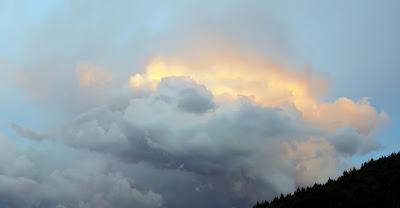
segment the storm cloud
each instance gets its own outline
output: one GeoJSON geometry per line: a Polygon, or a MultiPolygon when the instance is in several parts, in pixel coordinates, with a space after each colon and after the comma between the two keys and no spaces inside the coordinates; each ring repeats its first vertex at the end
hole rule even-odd
{"type": "MultiPolygon", "coordinates": [[[[56,136],[64,142],[76,148],[91,150],[103,154],[110,154],[117,160],[131,165],[146,164],[155,172],[161,171],[175,171],[193,178],[200,184],[185,184],[190,191],[185,191],[187,195],[194,194],[193,198],[212,193],[218,195],[199,204],[199,206],[223,204],[227,206],[242,204],[246,206],[260,198],[269,198],[281,192],[290,192],[296,187],[324,181],[337,175],[340,169],[340,157],[371,151],[376,147],[372,140],[368,140],[354,129],[338,129],[336,133],[323,129],[317,129],[304,121],[300,113],[294,108],[276,108],[259,105],[244,97],[234,101],[216,101],[214,96],[206,88],[187,77],[170,77],[162,80],[154,91],[144,96],[131,97],[129,104],[124,109],[114,109],[109,106],[100,107],[84,114],[64,129],[61,134],[56,136]],[[208,97],[207,103],[215,103],[212,111],[194,113],[180,107],[182,98],[186,96],[182,91],[189,90],[197,90],[208,97]],[[232,200],[227,203],[226,198],[232,200]]],[[[166,204],[175,204],[176,198],[166,198],[166,204]]],[[[164,194],[163,188],[154,190],[164,194]]]]}

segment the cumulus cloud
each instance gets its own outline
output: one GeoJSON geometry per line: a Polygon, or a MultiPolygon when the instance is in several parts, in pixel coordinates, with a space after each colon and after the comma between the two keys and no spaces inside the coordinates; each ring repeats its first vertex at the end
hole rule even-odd
{"type": "MultiPolygon", "coordinates": [[[[72,147],[84,150],[94,151],[102,155],[109,155],[127,166],[146,164],[148,172],[138,178],[146,181],[149,176],[156,177],[166,171],[175,176],[159,179],[162,184],[173,186],[177,183],[175,177],[187,177],[197,182],[184,181],[180,182],[184,188],[180,191],[189,198],[178,205],[175,197],[167,194],[169,190],[146,183],[141,184],[145,187],[152,186],[164,201],[166,206],[187,206],[191,201],[212,195],[216,196],[200,202],[198,206],[230,206],[239,205],[248,206],[257,199],[270,198],[277,194],[290,192],[297,187],[325,181],[330,177],[336,177],[340,172],[340,157],[366,153],[373,150],[377,147],[370,133],[380,123],[379,116],[366,100],[356,103],[348,99],[340,100],[335,104],[326,104],[317,100],[317,96],[303,88],[278,88],[292,93],[282,95],[287,96],[284,102],[265,103],[249,94],[230,94],[226,92],[221,94],[196,81],[197,76],[182,74],[170,76],[166,75],[152,80],[149,74],[135,75],[137,83],[129,83],[132,93],[125,94],[124,105],[118,99],[102,106],[95,107],[79,116],[63,127],[59,133],[51,136],[72,147]],[[313,116],[328,127],[313,124],[307,116],[309,109],[302,106],[304,99],[308,99],[307,107],[312,101],[318,109],[320,105],[329,105],[347,118],[346,112],[358,112],[351,114],[356,121],[342,122],[331,122],[328,116],[313,116]],[[370,117],[370,125],[361,129],[365,116],[370,117]],[[351,107],[343,107],[343,102],[348,103],[351,107]],[[323,119],[329,120],[325,124],[323,119]]],[[[119,203],[112,198],[98,198],[87,197],[79,206],[111,206],[119,203]]],[[[240,88],[259,97],[258,91],[252,91],[252,85],[247,89],[249,83],[243,83],[240,88]]],[[[294,75],[285,86],[297,86],[296,81],[291,85],[290,80],[299,78],[294,75]]],[[[94,186],[99,182],[94,182],[86,187],[94,186]]],[[[224,75],[225,79],[230,79],[229,75],[224,75]]],[[[204,84],[209,82],[200,79],[204,84]]],[[[290,73],[277,71],[276,73],[290,73]]]]}
{"type": "Polygon", "coordinates": [[[291,70],[272,64],[267,61],[256,56],[252,57],[248,54],[243,54],[238,52],[228,55],[221,53],[199,58],[197,61],[189,60],[181,60],[157,58],[153,60],[147,65],[146,70],[143,74],[136,74],[134,77],[140,76],[142,80],[135,88],[151,83],[156,86],[163,77],[174,76],[186,76],[206,86],[215,96],[228,95],[234,98],[242,96],[248,97],[255,102],[266,107],[274,107],[285,108],[286,105],[294,105],[297,110],[301,113],[304,120],[314,126],[325,130],[334,131],[338,128],[348,125],[356,128],[358,132],[368,135],[381,124],[388,120],[388,115],[384,112],[377,112],[365,97],[358,101],[354,101],[348,98],[344,97],[339,98],[333,102],[324,102],[320,100],[320,96],[325,95],[329,85],[329,81],[322,76],[309,70],[291,70]]]}
{"type": "MultiPolygon", "coordinates": [[[[115,109],[105,106],[82,115],[73,125],[67,126],[59,137],[65,142],[79,148],[110,154],[127,164],[145,163],[151,166],[154,172],[165,170],[184,172],[202,183],[191,184],[193,195],[198,197],[206,192],[220,196],[199,204],[199,206],[210,203],[214,206],[221,203],[231,206],[235,204],[248,204],[260,198],[269,198],[281,192],[290,192],[296,187],[324,181],[339,174],[340,157],[368,152],[375,149],[375,143],[353,127],[338,128],[334,133],[327,129],[311,125],[295,106],[271,107],[255,102],[251,98],[243,97],[232,100],[217,99],[205,86],[197,83],[188,77],[177,76],[162,78],[154,90],[150,90],[145,96],[131,97],[129,104],[124,108],[115,109]],[[188,90],[197,92],[196,96],[200,96],[213,106],[212,111],[194,112],[181,107],[181,99],[188,99],[184,92],[188,90]],[[231,198],[230,203],[225,201],[223,196],[231,198]]],[[[199,99],[190,97],[192,105],[204,105],[205,102],[196,103],[199,99]]],[[[171,204],[174,199],[167,198],[167,204],[171,204]]],[[[161,194],[166,190],[159,189],[161,194]]]]}
{"type": "Polygon", "coordinates": [[[207,90],[205,86],[199,85],[189,78],[180,77],[182,78],[167,77],[163,79],[158,89],[160,99],[165,99],[165,101],[172,101],[172,99],[177,99],[177,105],[182,111],[194,113],[201,114],[214,109],[215,105],[213,100],[213,96],[210,91],[207,90]],[[177,93],[180,95],[173,95],[177,93]]]}

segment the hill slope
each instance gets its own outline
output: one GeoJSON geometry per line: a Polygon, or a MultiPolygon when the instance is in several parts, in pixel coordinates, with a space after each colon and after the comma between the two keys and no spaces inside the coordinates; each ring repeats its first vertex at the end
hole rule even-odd
{"type": "Polygon", "coordinates": [[[270,202],[259,202],[252,208],[290,208],[294,207],[298,208],[327,207],[337,208],[342,207],[400,207],[400,153],[394,153],[389,156],[381,158],[375,161],[371,159],[369,162],[363,164],[361,168],[357,170],[353,169],[344,172],[343,175],[336,180],[329,180],[325,185],[316,184],[311,187],[298,189],[293,194],[289,194],[285,196],[281,195],[270,202]]]}

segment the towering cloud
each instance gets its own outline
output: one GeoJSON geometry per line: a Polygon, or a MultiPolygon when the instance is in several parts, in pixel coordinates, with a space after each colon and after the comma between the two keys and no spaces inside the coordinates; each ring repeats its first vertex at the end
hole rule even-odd
{"type": "MultiPolygon", "coordinates": [[[[347,98],[341,98],[333,103],[325,103],[318,100],[318,92],[311,91],[313,84],[323,85],[322,80],[315,80],[318,76],[274,68],[269,77],[270,68],[264,68],[265,75],[256,70],[254,76],[251,66],[246,71],[224,71],[223,65],[218,68],[210,66],[201,71],[184,66],[177,67],[159,63],[156,68],[152,62],[145,74],[131,75],[129,82],[132,92],[129,102],[124,108],[114,108],[113,105],[99,107],[84,114],[67,126],[58,137],[68,144],[81,149],[93,150],[102,154],[110,154],[122,162],[131,165],[144,164],[149,165],[154,172],[175,171],[193,178],[200,184],[184,183],[186,195],[191,199],[214,193],[217,197],[198,204],[199,208],[209,203],[213,206],[221,203],[227,206],[250,203],[260,198],[269,198],[281,192],[289,192],[300,186],[326,181],[328,177],[334,177],[340,172],[341,162],[340,158],[368,152],[379,147],[372,138],[371,132],[387,117],[384,113],[378,113],[366,101],[354,102],[347,98]],[[326,114],[336,113],[335,121],[326,114]],[[227,195],[230,201],[226,200],[227,195]]],[[[165,198],[167,206],[172,206],[177,198],[169,196],[165,198]]],[[[162,188],[156,188],[161,195],[166,191],[162,188]]],[[[168,181],[161,181],[172,186],[168,181]]]]}

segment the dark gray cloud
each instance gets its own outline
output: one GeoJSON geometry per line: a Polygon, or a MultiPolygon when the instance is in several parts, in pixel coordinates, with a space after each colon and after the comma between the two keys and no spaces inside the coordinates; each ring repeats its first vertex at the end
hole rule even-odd
{"type": "MultiPolygon", "coordinates": [[[[175,77],[162,80],[156,91],[143,97],[132,97],[125,109],[113,109],[106,106],[94,109],[82,115],[65,128],[59,137],[66,143],[76,148],[91,150],[103,154],[110,154],[123,164],[137,166],[145,165],[148,171],[138,176],[143,182],[143,187],[154,187],[154,191],[161,194],[165,200],[166,207],[184,207],[195,202],[200,207],[229,207],[237,205],[249,206],[258,199],[270,198],[281,192],[290,192],[298,185],[303,185],[317,181],[321,182],[337,174],[337,157],[333,146],[324,138],[326,135],[307,126],[297,112],[259,106],[244,98],[234,102],[221,103],[211,111],[200,113],[194,113],[181,108],[180,101],[185,95],[180,92],[188,89],[200,91],[203,95],[211,96],[206,88],[185,77],[175,77]],[[153,185],[151,177],[157,177],[162,186],[153,185]],[[172,193],[166,187],[180,187],[172,193]],[[319,170],[322,166],[328,166],[322,174],[319,170]],[[168,177],[162,177],[166,172],[172,175],[168,177]],[[182,194],[185,199],[180,199],[178,195],[182,194]]],[[[208,102],[214,103],[212,95],[208,102]]]]}
{"type": "Polygon", "coordinates": [[[190,78],[186,77],[171,77],[163,79],[158,87],[159,89],[160,97],[167,101],[171,101],[170,93],[177,93],[180,95],[176,95],[177,105],[182,111],[187,112],[198,114],[202,114],[215,109],[215,104],[213,100],[213,96],[210,91],[207,90],[205,86],[199,85],[193,82],[190,78]]]}
{"type": "MultiPolygon", "coordinates": [[[[6,162],[0,164],[0,201],[12,207],[42,208],[49,207],[78,207],[82,208],[91,207],[101,207],[105,208],[116,207],[137,207],[146,208],[161,207],[163,203],[163,199],[160,195],[149,190],[145,190],[136,188],[132,179],[126,176],[122,173],[113,169],[107,159],[100,156],[92,156],[76,161],[69,166],[65,166],[60,169],[53,167],[49,169],[51,162],[55,158],[48,157],[44,153],[35,153],[30,150],[24,150],[18,149],[12,141],[4,137],[0,137],[0,148],[2,157],[6,162]],[[46,171],[38,169],[45,166],[46,171]]],[[[58,163],[61,159],[56,159],[58,163]]]]}
{"type": "Polygon", "coordinates": [[[343,127],[337,130],[334,135],[333,134],[330,141],[338,152],[351,156],[357,154],[361,154],[370,152],[379,148],[379,145],[370,137],[366,137],[357,132],[354,128],[347,126],[348,127],[343,127]]]}
{"type": "MultiPolygon", "coordinates": [[[[234,101],[216,102],[212,94],[203,86],[186,77],[171,77],[162,80],[155,91],[125,94],[123,99],[118,99],[108,104],[94,108],[81,114],[52,135],[50,141],[58,141],[84,152],[93,152],[101,158],[76,159],[70,166],[44,173],[37,173],[35,177],[28,175],[18,178],[16,173],[6,175],[0,182],[6,184],[12,184],[27,190],[36,189],[43,190],[46,194],[29,196],[26,200],[19,200],[12,191],[2,193],[6,203],[17,206],[38,207],[58,205],[68,207],[127,207],[136,205],[138,207],[186,207],[195,203],[194,207],[216,207],[249,206],[259,199],[269,199],[277,194],[293,191],[296,187],[324,181],[329,177],[335,177],[339,172],[340,157],[363,153],[374,150],[367,139],[352,128],[345,128],[332,132],[316,129],[307,124],[293,107],[275,108],[261,106],[244,97],[234,101]],[[187,104],[195,106],[195,111],[182,108],[182,100],[189,100],[187,104]],[[194,94],[187,96],[187,90],[194,94]],[[113,193],[114,189],[124,191],[113,193]]],[[[14,167],[31,167],[37,165],[37,160],[21,160],[21,165],[14,167]]],[[[10,171],[14,168],[7,167],[3,169],[10,171]]]]}
{"type": "Polygon", "coordinates": [[[187,89],[182,91],[181,92],[181,96],[178,102],[178,107],[185,111],[199,114],[204,113],[215,108],[214,104],[211,99],[210,100],[211,96],[204,96],[200,94],[196,90],[192,89],[187,89]]]}

